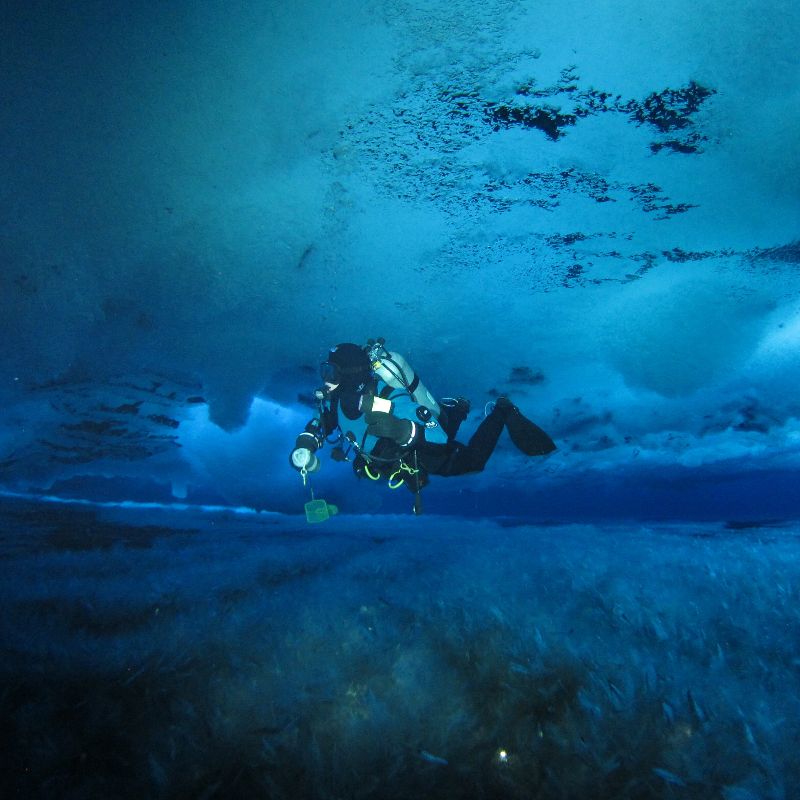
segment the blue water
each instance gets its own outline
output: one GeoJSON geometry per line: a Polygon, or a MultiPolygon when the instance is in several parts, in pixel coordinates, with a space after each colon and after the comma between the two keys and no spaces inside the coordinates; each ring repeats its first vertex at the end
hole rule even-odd
{"type": "Polygon", "coordinates": [[[800,4],[791,0],[674,0],[670,3],[566,0],[336,0],[161,2],[10,0],[0,8],[0,592],[0,796],[32,799],[297,800],[672,798],[783,800],[800,797],[800,667],[798,609],[800,414],[800,161],[798,151],[800,4]],[[504,433],[484,473],[432,481],[423,493],[425,515],[411,516],[412,493],[354,479],[350,465],[327,458],[306,487],[287,461],[296,437],[313,414],[320,362],[334,343],[379,337],[404,356],[436,398],[463,396],[473,404],[459,436],[466,441],[483,420],[484,404],[506,394],[558,444],[551,456],[525,459],[504,433]],[[300,515],[313,490],[341,513],[316,526],[300,515]]]}

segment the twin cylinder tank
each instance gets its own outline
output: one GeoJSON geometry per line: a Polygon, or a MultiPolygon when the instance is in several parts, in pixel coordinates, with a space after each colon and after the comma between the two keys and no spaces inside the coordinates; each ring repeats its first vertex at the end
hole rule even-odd
{"type": "MultiPolygon", "coordinates": [[[[415,372],[403,357],[395,352],[388,352],[388,357],[379,357],[377,361],[373,363],[373,373],[393,389],[403,389],[412,384],[416,376],[415,372]]],[[[439,404],[424,384],[419,382],[412,395],[413,402],[426,407],[438,418],[441,411],[439,404]]]]}

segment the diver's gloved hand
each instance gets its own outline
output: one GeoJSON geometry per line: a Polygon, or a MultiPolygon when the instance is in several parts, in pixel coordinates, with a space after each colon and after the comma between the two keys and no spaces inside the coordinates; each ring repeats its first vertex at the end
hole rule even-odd
{"type": "Polygon", "coordinates": [[[410,447],[416,444],[423,435],[421,427],[410,420],[397,418],[391,413],[394,407],[393,403],[389,400],[368,392],[362,395],[360,406],[367,424],[367,434],[380,438],[387,438],[392,440],[402,447],[410,447]]]}
{"type": "Polygon", "coordinates": [[[367,433],[378,438],[389,438],[402,447],[411,447],[417,443],[422,434],[422,428],[410,420],[397,418],[387,412],[370,411],[365,414],[365,420],[367,424],[367,433]]]}

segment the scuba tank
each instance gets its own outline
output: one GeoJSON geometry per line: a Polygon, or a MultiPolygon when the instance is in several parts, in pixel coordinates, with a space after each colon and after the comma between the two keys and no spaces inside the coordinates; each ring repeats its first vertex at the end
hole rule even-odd
{"type": "MultiPolygon", "coordinates": [[[[439,404],[427,388],[420,381],[418,376],[402,356],[385,348],[385,339],[379,338],[375,340],[369,340],[367,352],[373,373],[391,388],[407,392],[414,403],[425,408],[417,411],[418,416],[426,408],[428,421],[432,415],[439,419],[441,412],[439,404]]],[[[413,509],[415,515],[420,515],[423,511],[421,492],[420,469],[416,446],[412,451],[414,464],[413,473],[413,489],[415,498],[413,509]]]]}
{"type": "Polygon", "coordinates": [[[373,373],[385,383],[394,389],[406,390],[416,404],[427,407],[437,419],[442,412],[439,404],[427,388],[420,381],[418,376],[407,362],[400,354],[388,351],[385,347],[385,342],[383,338],[368,341],[368,354],[373,373]]]}

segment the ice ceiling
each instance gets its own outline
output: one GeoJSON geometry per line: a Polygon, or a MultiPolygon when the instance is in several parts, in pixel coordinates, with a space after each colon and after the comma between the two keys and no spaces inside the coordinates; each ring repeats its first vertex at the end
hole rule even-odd
{"type": "MultiPolygon", "coordinates": [[[[317,363],[332,343],[381,335],[411,362],[436,395],[467,395],[476,409],[466,434],[493,393],[507,393],[558,440],[558,454],[527,463],[504,444],[484,475],[434,483],[441,510],[645,515],[671,511],[689,516],[800,513],[790,488],[800,455],[800,89],[800,6],[791,0],[540,2],[328,2],[281,2],[6,3],[3,14],[0,194],[2,204],[0,481],[6,487],[93,495],[109,490],[141,499],[176,496],[271,508],[297,508],[304,498],[286,459],[297,428],[307,420],[317,363]]],[[[358,487],[342,465],[328,464],[320,486],[356,511],[383,508],[383,489],[358,487]]]]}

